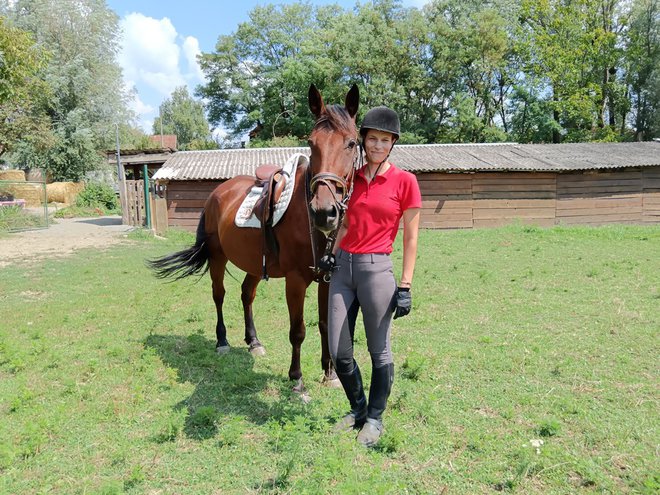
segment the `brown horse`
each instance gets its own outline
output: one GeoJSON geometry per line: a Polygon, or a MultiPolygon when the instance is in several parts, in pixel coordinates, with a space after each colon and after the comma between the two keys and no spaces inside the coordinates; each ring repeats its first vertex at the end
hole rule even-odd
{"type": "MultiPolygon", "coordinates": [[[[292,355],[288,378],[295,381],[294,392],[304,392],[300,362],[300,349],[306,333],[303,317],[305,291],[318,274],[315,267],[326,246],[326,236],[337,230],[343,205],[349,192],[358,156],[358,138],[355,120],[359,103],[359,91],[355,84],[346,95],[344,107],[333,105],[326,107],[318,90],[312,85],[309,90],[309,108],[317,119],[309,139],[311,154],[309,165],[298,167],[294,188],[288,209],[273,230],[279,249],[267,255],[266,265],[268,276],[285,278],[286,296],[290,322],[289,337],[292,347],[292,355]]],[[[225,294],[223,281],[228,260],[246,273],[242,286],[242,299],[245,323],[245,340],[251,352],[258,353],[264,349],[257,337],[253,319],[252,306],[263,271],[262,260],[264,241],[261,228],[236,227],[234,220],[238,209],[255,182],[254,177],[238,176],[219,185],[207,200],[198,226],[195,245],[187,249],[148,263],[158,276],[179,278],[209,270],[212,281],[213,298],[217,309],[216,348],[220,354],[229,350],[222,308],[225,294]]],[[[322,346],[322,367],[324,371],[324,381],[336,386],[337,380],[329,354],[327,336],[328,283],[321,281],[318,289],[319,324],[322,346]]]]}

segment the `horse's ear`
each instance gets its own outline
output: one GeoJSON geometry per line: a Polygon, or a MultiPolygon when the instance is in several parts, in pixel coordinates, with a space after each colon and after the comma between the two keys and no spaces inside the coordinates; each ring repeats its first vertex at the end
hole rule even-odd
{"type": "Polygon", "coordinates": [[[358,111],[359,103],[359,90],[357,84],[354,84],[349,91],[346,96],[345,102],[345,106],[349,113],[351,117],[355,118],[358,111]]]}
{"type": "Polygon", "coordinates": [[[311,84],[309,90],[308,97],[309,107],[312,113],[318,118],[325,109],[324,103],[322,97],[320,93],[313,83],[311,84]]]}

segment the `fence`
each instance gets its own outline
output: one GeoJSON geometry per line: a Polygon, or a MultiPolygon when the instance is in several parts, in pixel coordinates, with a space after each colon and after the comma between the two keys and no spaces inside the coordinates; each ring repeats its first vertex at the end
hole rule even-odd
{"type": "Polygon", "coordinates": [[[0,180],[0,230],[12,232],[16,231],[47,228],[49,224],[48,213],[46,183],[41,181],[22,181],[0,180]]]}
{"type": "Polygon", "coordinates": [[[163,233],[167,228],[167,207],[165,199],[157,195],[153,194],[153,182],[151,181],[149,197],[150,205],[150,219],[147,223],[147,214],[145,206],[144,185],[143,180],[125,180],[123,190],[120,194],[121,198],[122,218],[122,224],[140,227],[145,227],[149,224],[156,233],[163,233]]]}

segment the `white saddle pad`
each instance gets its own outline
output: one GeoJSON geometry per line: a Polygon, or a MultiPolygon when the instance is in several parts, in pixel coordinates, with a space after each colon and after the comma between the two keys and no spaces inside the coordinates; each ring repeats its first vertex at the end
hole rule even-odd
{"type": "MultiPolygon", "coordinates": [[[[308,160],[307,156],[299,153],[295,153],[288,159],[283,168],[284,173],[288,174],[285,186],[280,198],[274,207],[273,218],[273,225],[277,224],[285,212],[290,202],[294,190],[296,170],[299,165],[307,164],[308,160]]],[[[260,196],[263,188],[254,186],[245,198],[238,210],[235,217],[235,222],[236,226],[241,227],[260,228],[261,224],[253,213],[253,209],[257,200],[260,196]]]]}

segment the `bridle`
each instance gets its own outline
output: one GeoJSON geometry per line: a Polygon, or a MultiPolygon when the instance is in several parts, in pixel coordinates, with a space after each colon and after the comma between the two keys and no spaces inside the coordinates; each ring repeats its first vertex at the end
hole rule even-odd
{"type": "Polygon", "coordinates": [[[355,146],[353,162],[349,171],[345,177],[329,172],[320,172],[311,176],[312,163],[311,158],[306,171],[306,199],[313,259],[314,264],[311,268],[314,274],[314,280],[319,283],[322,278],[325,282],[329,282],[331,274],[321,271],[318,266],[317,248],[314,236],[314,229],[311,216],[311,199],[320,185],[326,185],[332,194],[334,204],[339,214],[337,228],[326,235],[326,243],[324,255],[330,254],[332,252],[338,231],[341,226],[348,203],[352,194],[355,174],[360,167],[359,162],[363,159],[360,146],[355,146]],[[343,192],[341,198],[335,193],[339,187],[343,192]]]}
{"type": "MultiPolygon", "coordinates": [[[[341,213],[345,211],[353,189],[353,180],[357,168],[359,156],[356,145],[356,150],[354,153],[353,163],[345,178],[330,172],[321,172],[316,174],[309,179],[309,190],[311,194],[315,194],[320,185],[325,185],[330,191],[333,197],[334,204],[341,213]],[[339,198],[336,192],[340,187],[344,194],[339,198]]],[[[311,160],[309,170],[311,174],[311,160]]],[[[308,202],[312,198],[308,197],[308,202]]]]}

